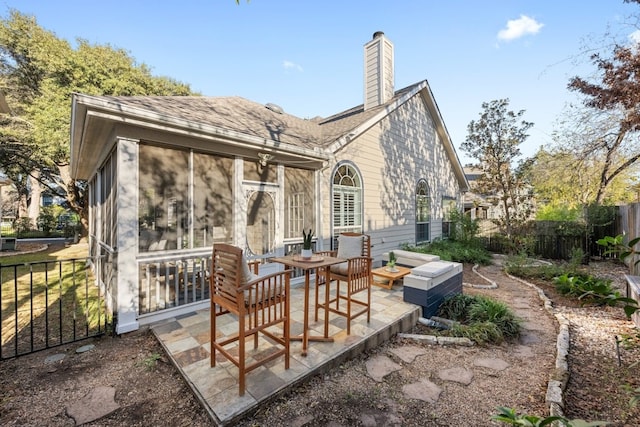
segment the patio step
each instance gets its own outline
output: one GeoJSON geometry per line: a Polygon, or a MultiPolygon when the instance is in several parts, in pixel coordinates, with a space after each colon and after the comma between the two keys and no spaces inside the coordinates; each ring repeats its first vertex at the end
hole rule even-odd
{"type": "MultiPolygon", "coordinates": [[[[196,396],[206,409],[217,426],[224,426],[236,422],[316,375],[327,373],[346,361],[357,357],[364,352],[377,347],[398,333],[406,332],[415,326],[421,314],[421,307],[403,301],[402,286],[395,285],[391,290],[372,288],[372,301],[371,322],[367,323],[365,315],[352,320],[351,335],[346,335],[346,323],[343,317],[330,315],[329,334],[334,338],[334,342],[310,342],[307,356],[301,356],[301,341],[291,341],[290,369],[285,371],[282,357],[265,366],[247,374],[247,389],[244,396],[238,397],[237,368],[228,361],[218,361],[215,367],[210,368],[209,310],[202,310],[150,325],[153,332],[196,396]]],[[[293,288],[292,293],[292,333],[298,333],[301,329],[303,314],[302,303],[304,296],[301,288],[293,288]]],[[[321,334],[324,323],[322,318],[315,322],[311,311],[311,328],[314,334],[321,334]]],[[[260,344],[256,356],[270,344],[260,344]]],[[[226,316],[218,318],[219,326],[224,327],[221,323],[226,316]]],[[[229,318],[229,329],[233,326],[229,318]]]]}

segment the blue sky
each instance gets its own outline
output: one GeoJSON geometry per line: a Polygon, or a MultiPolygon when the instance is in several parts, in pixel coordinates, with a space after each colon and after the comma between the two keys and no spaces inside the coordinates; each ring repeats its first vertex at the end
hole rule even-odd
{"type": "Polygon", "coordinates": [[[619,0],[577,1],[518,0],[450,1],[418,0],[315,0],[242,0],[239,5],[233,0],[192,0],[160,2],[156,0],[100,1],[58,0],[0,0],[5,18],[10,7],[36,17],[40,26],[71,42],[77,38],[125,49],[140,63],[146,63],[155,75],[164,75],[189,84],[191,88],[208,96],[241,96],[261,103],[274,102],[287,112],[302,117],[327,116],[363,103],[363,47],[376,31],[383,31],[395,46],[395,88],[399,89],[422,80],[428,80],[450,135],[463,163],[470,161],[458,147],[466,139],[468,122],[478,119],[482,103],[509,97],[511,111],[525,110],[524,119],[534,123],[528,139],[521,148],[525,156],[532,155],[540,145],[551,143],[551,132],[566,103],[577,97],[566,89],[569,78],[576,75],[586,77],[596,71],[585,55],[579,55],[584,47],[598,48],[604,45],[603,36],[609,29],[622,38],[632,33],[629,16],[640,13],[640,6],[619,0]]]}

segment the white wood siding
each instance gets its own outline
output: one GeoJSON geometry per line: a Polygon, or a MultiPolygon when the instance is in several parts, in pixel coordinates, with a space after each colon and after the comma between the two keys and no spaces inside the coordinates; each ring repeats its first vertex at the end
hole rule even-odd
{"type": "MultiPolygon", "coordinates": [[[[432,119],[421,96],[416,96],[337,152],[335,159],[323,173],[323,199],[327,206],[331,206],[331,178],[337,164],[346,160],[352,162],[362,174],[364,215],[363,219],[364,231],[372,236],[372,254],[379,263],[382,253],[399,247],[402,243],[415,244],[415,191],[418,180],[424,177],[429,185],[431,201],[431,239],[440,237],[442,213],[441,200],[444,195],[459,198],[459,187],[450,162],[432,119]]],[[[331,216],[330,209],[322,214],[323,235],[328,236],[331,231],[331,216]]]]}

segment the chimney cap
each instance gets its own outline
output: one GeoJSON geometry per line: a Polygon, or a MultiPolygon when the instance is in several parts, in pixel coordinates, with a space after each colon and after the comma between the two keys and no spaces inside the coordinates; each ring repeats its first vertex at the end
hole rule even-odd
{"type": "Polygon", "coordinates": [[[380,31],[376,31],[373,35],[373,39],[380,37],[384,35],[384,32],[380,31]]]}

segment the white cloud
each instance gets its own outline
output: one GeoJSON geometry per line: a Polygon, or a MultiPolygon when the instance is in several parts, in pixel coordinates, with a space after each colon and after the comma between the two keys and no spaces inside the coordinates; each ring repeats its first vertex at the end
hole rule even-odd
{"type": "Polygon", "coordinates": [[[303,70],[302,66],[293,62],[286,60],[284,60],[283,63],[283,68],[286,70],[292,69],[302,72],[303,70]]]}
{"type": "Polygon", "coordinates": [[[637,31],[632,32],[628,37],[631,42],[636,44],[640,43],[640,30],[635,30],[637,31]]]}
{"type": "Polygon", "coordinates": [[[499,40],[509,41],[531,34],[537,34],[543,26],[544,24],[537,22],[536,20],[525,15],[521,15],[519,19],[513,20],[509,20],[505,28],[499,31],[497,36],[499,40]]]}

